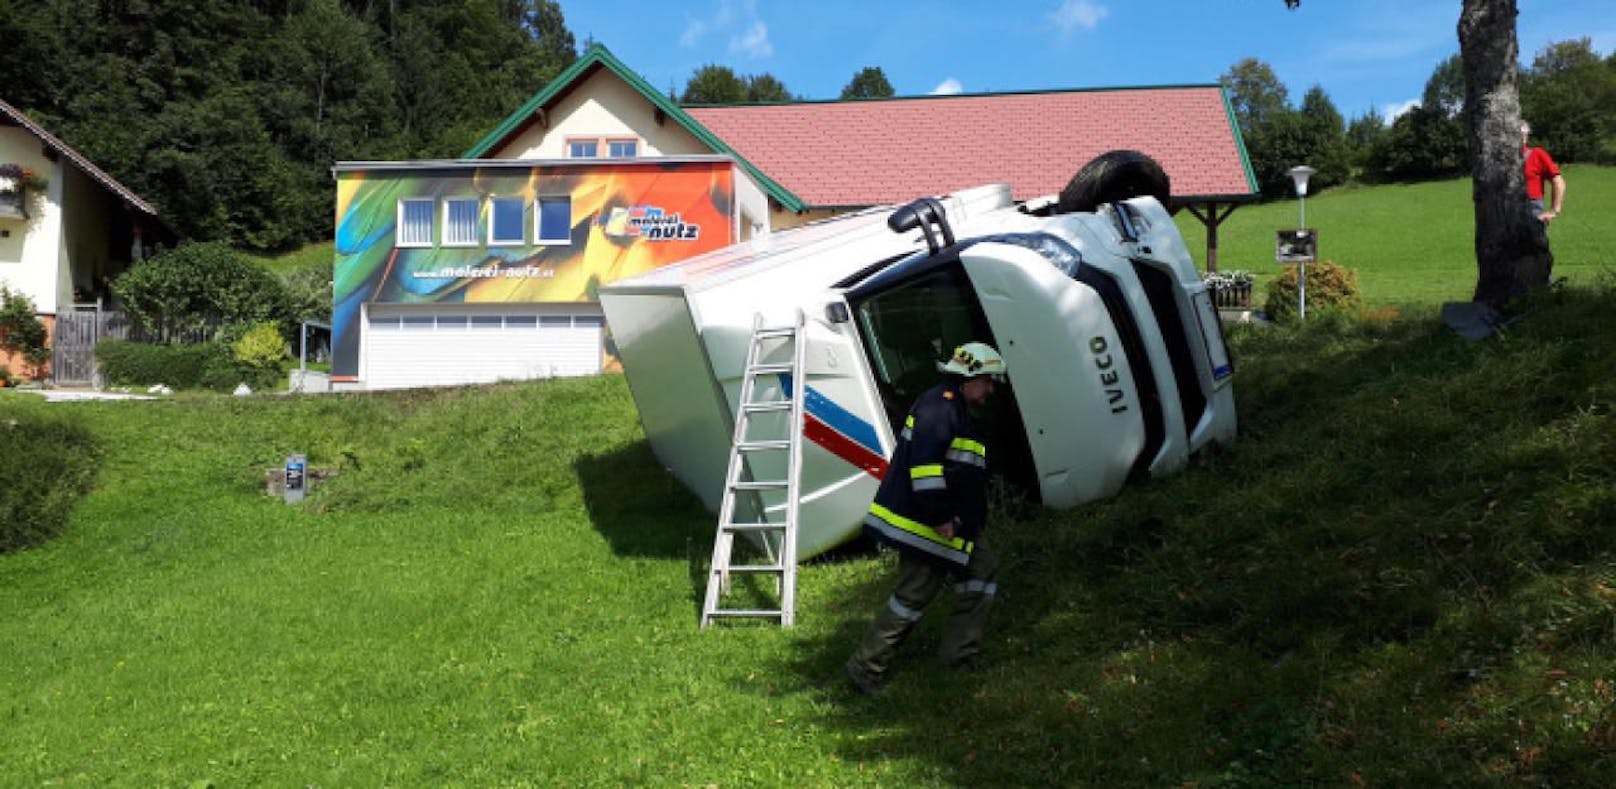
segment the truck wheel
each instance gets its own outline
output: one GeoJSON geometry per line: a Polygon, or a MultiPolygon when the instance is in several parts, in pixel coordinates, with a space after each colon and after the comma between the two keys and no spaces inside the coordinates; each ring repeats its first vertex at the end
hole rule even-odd
{"type": "Polygon", "coordinates": [[[1130,150],[1112,150],[1094,158],[1079,170],[1060,193],[1056,208],[1059,213],[1094,211],[1099,205],[1144,195],[1153,196],[1166,207],[1170,197],[1170,181],[1162,167],[1154,160],[1141,152],[1130,150]]]}

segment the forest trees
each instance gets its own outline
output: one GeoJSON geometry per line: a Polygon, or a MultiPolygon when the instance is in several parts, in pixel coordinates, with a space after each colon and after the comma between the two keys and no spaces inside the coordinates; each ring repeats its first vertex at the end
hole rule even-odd
{"type": "Polygon", "coordinates": [[[1267,196],[1278,197],[1291,194],[1294,188],[1288,172],[1291,167],[1305,163],[1318,169],[1311,182],[1316,190],[1344,183],[1349,178],[1351,157],[1343,118],[1321,86],[1315,86],[1306,93],[1299,109],[1290,107],[1287,89],[1268,64],[1254,58],[1247,58],[1235,64],[1222,78],[1260,190],[1267,196]]]}
{"type": "Polygon", "coordinates": [[[895,90],[881,68],[877,66],[863,68],[857,72],[846,86],[842,90],[840,96],[841,100],[880,98],[892,98],[895,94],[895,90]]]}
{"type": "Polygon", "coordinates": [[[782,81],[768,73],[744,76],[737,74],[732,68],[715,64],[708,64],[695,71],[689,79],[683,92],[674,98],[682,104],[732,104],[782,102],[791,101],[793,97],[782,81]]]}
{"type": "Polygon", "coordinates": [[[457,157],[516,106],[576,59],[575,44],[555,0],[293,0],[269,3],[244,0],[145,0],[139,3],[88,3],[77,0],[40,0],[26,3],[0,2],[0,81],[7,99],[161,209],[163,218],[183,239],[220,240],[256,250],[280,250],[330,235],[332,190],[328,170],[334,160],[457,157]]]}
{"type": "MultiPolygon", "coordinates": [[[[1303,162],[1321,170],[1311,183],[1320,189],[1352,179],[1370,182],[1413,181],[1464,176],[1472,170],[1466,126],[1465,68],[1460,54],[1454,54],[1436,64],[1417,103],[1392,119],[1372,109],[1346,123],[1342,134],[1340,115],[1321,86],[1311,87],[1298,108],[1290,106],[1288,89],[1267,64],[1252,57],[1239,61],[1222,78],[1262,192],[1271,196],[1289,195],[1290,183],[1284,172],[1303,162]]],[[[1530,67],[1518,73],[1517,85],[1521,115],[1533,122],[1535,140],[1553,153],[1557,161],[1616,164],[1616,53],[1601,57],[1587,38],[1552,43],[1536,55],[1530,67]]]]}

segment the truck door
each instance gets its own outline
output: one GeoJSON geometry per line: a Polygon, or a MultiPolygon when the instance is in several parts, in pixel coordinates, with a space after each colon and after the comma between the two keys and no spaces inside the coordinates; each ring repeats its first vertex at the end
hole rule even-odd
{"type": "MultiPolygon", "coordinates": [[[[956,254],[945,252],[931,257],[904,262],[848,292],[848,299],[888,422],[896,435],[915,397],[943,380],[937,366],[960,344],[977,340],[998,346],[987,319],[956,254]]],[[[989,472],[1002,477],[1028,499],[1038,501],[1037,478],[1012,384],[999,387],[995,396],[980,413],[972,414],[988,439],[989,472]]]]}

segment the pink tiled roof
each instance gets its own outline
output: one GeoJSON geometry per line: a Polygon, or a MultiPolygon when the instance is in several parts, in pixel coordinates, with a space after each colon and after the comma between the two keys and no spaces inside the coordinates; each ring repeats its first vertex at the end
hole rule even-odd
{"type": "Polygon", "coordinates": [[[1168,173],[1174,197],[1246,196],[1254,192],[1219,86],[1200,86],[920,97],[900,99],[767,105],[686,107],[685,111],[773,180],[812,206],[860,206],[892,203],[985,183],[1010,182],[1015,200],[1057,193],[1086,161],[1110,149],[1137,149],[1155,158],[1168,173]]]}

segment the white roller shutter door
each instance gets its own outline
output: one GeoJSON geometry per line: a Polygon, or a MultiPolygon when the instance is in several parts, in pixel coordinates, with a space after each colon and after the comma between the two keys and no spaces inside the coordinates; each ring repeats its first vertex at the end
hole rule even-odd
{"type": "Polygon", "coordinates": [[[466,384],[594,374],[600,371],[603,320],[597,305],[569,305],[563,309],[505,305],[467,305],[461,306],[369,305],[362,339],[361,380],[367,390],[466,384]]]}

